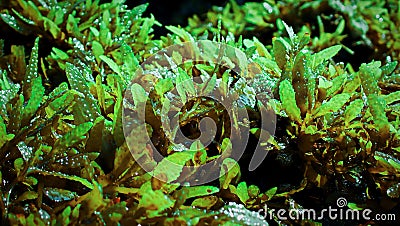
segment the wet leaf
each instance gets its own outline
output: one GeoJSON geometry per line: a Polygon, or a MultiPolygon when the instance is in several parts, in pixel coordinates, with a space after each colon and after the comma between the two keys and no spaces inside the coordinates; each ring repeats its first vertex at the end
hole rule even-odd
{"type": "Polygon", "coordinates": [[[324,103],[318,108],[313,112],[313,117],[318,117],[323,116],[327,114],[332,112],[336,112],[343,107],[346,102],[350,99],[351,95],[346,93],[342,93],[332,97],[330,100],[324,103]]]}
{"type": "Polygon", "coordinates": [[[89,181],[85,179],[74,175],[70,175],[57,172],[51,172],[43,170],[36,168],[31,168],[28,170],[28,174],[37,173],[44,176],[54,176],[63,179],[79,182],[80,183],[86,187],[90,189],[93,189],[93,184],[89,182],[89,181]]]}
{"type": "Polygon", "coordinates": [[[44,188],[43,190],[46,197],[55,202],[60,202],[69,201],[74,199],[78,197],[77,193],[68,190],[57,188],[44,188]]]}
{"type": "Polygon", "coordinates": [[[39,77],[37,77],[33,79],[32,86],[31,95],[26,106],[25,106],[22,117],[25,123],[24,124],[35,114],[39,107],[42,101],[44,94],[45,90],[43,86],[42,85],[42,79],[39,77]]]}
{"type": "MultiPolygon", "coordinates": [[[[36,38],[35,41],[34,45],[32,49],[30,58],[26,69],[26,73],[23,86],[22,85],[24,96],[28,97],[32,96],[33,88],[34,85],[38,86],[36,79],[39,77],[38,72],[38,52],[39,48],[38,46],[39,40],[39,38],[36,38]]],[[[38,89],[38,87],[35,88],[38,89]]]]}
{"type": "Polygon", "coordinates": [[[156,212],[152,214],[148,214],[149,217],[153,217],[155,216],[162,211],[173,206],[174,202],[174,201],[170,199],[160,190],[152,191],[154,190],[148,190],[141,198],[138,206],[139,208],[144,207],[147,212],[152,211],[156,212]]]}
{"type": "Polygon", "coordinates": [[[312,57],[312,66],[313,68],[317,66],[327,60],[332,58],[333,57],[341,50],[342,46],[340,45],[336,45],[327,48],[319,52],[314,54],[312,57]]]}
{"type": "Polygon", "coordinates": [[[388,154],[386,154],[382,152],[376,151],[374,157],[378,162],[387,168],[391,169],[397,172],[398,173],[400,173],[400,160],[399,160],[392,156],[388,154]]]}
{"type": "Polygon", "coordinates": [[[291,83],[287,80],[283,80],[280,85],[279,88],[279,93],[282,104],[282,108],[283,108],[291,120],[296,121],[296,122],[301,123],[300,109],[298,107],[296,102],[295,93],[294,89],[291,83]]]}
{"type": "Polygon", "coordinates": [[[81,141],[87,138],[87,134],[90,129],[92,128],[93,124],[92,122],[87,122],[77,126],[70,131],[61,138],[56,141],[54,145],[54,147],[52,151],[54,153],[57,151],[65,150],[67,148],[71,147],[81,141]]]}
{"type": "Polygon", "coordinates": [[[390,62],[381,67],[382,72],[382,76],[386,76],[391,74],[395,70],[397,65],[398,65],[398,62],[396,61],[394,62],[390,62]]]}
{"type": "Polygon", "coordinates": [[[273,41],[273,48],[275,60],[277,64],[281,70],[284,70],[285,67],[287,62],[287,56],[288,52],[290,49],[290,45],[282,38],[275,38],[273,41]]]}
{"type": "Polygon", "coordinates": [[[361,99],[357,99],[353,101],[346,107],[344,118],[345,122],[345,124],[347,124],[354,119],[360,114],[364,106],[364,104],[362,100],[361,99]]]}
{"type": "Polygon", "coordinates": [[[389,197],[395,199],[395,198],[399,198],[400,196],[400,183],[396,183],[394,184],[387,189],[387,192],[386,192],[389,197]]]}
{"type": "Polygon", "coordinates": [[[383,140],[387,139],[389,135],[390,125],[387,117],[385,112],[386,104],[384,98],[375,94],[372,94],[368,95],[368,104],[369,108],[374,120],[374,124],[375,124],[383,140]]]}
{"type": "Polygon", "coordinates": [[[168,184],[169,183],[175,180],[179,177],[186,162],[190,160],[194,157],[195,153],[196,152],[190,151],[184,151],[182,152],[177,152],[170,155],[165,158],[159,162],[153,172],[154,175],[165,175],[167,179],[168,184]]]}
{"type": "Polygon", "coordinates": [[[186,98],[188,97],[190,98],[195,96],[196,94],[196,90],[195,90],[193,82],[189,75],[181,68],[178,68],[178,72],[179,72],[178,76],[176,78],[176,88],[182,100],[182,103],[186,103],[188,99],[186,98]]]}
{"type": "MultiPolygon", "coordinates": [[[[74,106],[74,117],[77,124],[84,123],[88,121],[93,121],[100,115],[99,112],[100,111],[95,99],[91,93],[89,87],[85,78],[82,73],[82,71],[72,64],[66,62],[66,75],[68,79],[70,85],[72,89],[83,94],[84,95],[76,100],[79,105],[74,106]]],[[[90,70],[89,68],[85,68],[85,70],[90,70]]]]}

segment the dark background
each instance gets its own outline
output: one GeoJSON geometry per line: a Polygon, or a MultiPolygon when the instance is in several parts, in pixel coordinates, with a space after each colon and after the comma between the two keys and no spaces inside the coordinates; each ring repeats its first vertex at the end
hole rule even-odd
{"type": "MultiPolygon", "coordinates": [[[[147,15],[153,14],[156,20],[160,22],[163,25],[179,25],[183,27],[187,25],[187,19],[195,14],[200,16],[205,15],[206,12],[214,6],[225,6],[230,0],[168,0],[153,0],[149,1],[145,0],[139,0],[137,1],[126,1],[125,3],[131,8],[140,4],[149,3],[148,8],[146,12],[147,15]]],[[[167,31],[164,27],[155,26],[155,35],[158,36],[162,35],[166,35],[167,31]]],[[[243,4],[247,1],[243,0],[235,0],[239,4],[243,4]]]]}

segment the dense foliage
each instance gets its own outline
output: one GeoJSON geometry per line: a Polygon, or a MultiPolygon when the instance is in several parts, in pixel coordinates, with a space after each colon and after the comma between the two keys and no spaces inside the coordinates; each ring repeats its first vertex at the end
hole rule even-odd
{"type": "MultiPolygon", "coordinates": [[[[400,210],[400,71],[398,63],[400,51],[400,3],[396,1],[289,1],[246,2],[243,6],[231,1],[224,7],[214,7],[207,14],[190,17],[187,28],[162,25],[152,16],[143,16],[147,4],[130,9],[120,0],[100,4],[98,0],[32,0],[18,0],[0,3],[0,110],[0,208],[3,224],[57,225],[62,224],[168,224],[267,224],[255,211],[266,205],[276,208],[323,208],[334,203],[340,195],[349,199],[348,208],[365,208],[395,212],[400,210]],[[153,178],[134,161],[124,137],[122,122],[123,96],[126,90],[142,88],[130,85],[131,80],[150,79],[156,88],[147,101],[153,113],[147,120],[152,140],[160,151],[183,166],[208,162],[230,149],[230,141],[222,131],[210,147],[202,147],[191,155],[184,154],[168,141],[161,125],[160,109],[166,100],[165,95],[183,79],[200,76],[223,93],[229,86],[245,100],[243,106],[249,113],[251,139],[257,140],[264,131],[260,126],[260,108],[272,109],[277,115],[277,132],[265,142],[270,144],[268,157],[260,168],[248,173],[246,159],[254,147],[249,146],[241,163],[227,157],[222,163],[220,180],[200,186],[181,186],[173,181],[180,175],[167,175],[171,184],[153,178]],[[251,62],[247,78],[213,64],[197,62],[182,63],[182,56],[176,55],[169,63],[179,65],[178,76],[169,73],[162,78],[135,77],[135,70],[152,54],[170,45],[197,40],[214,40],[242,50],[251,62]],[[165,26],[171,33],[158,39],[152,35],[153,26],[165,26]],[[258,101],[255,94],[266,87],[270,89],[268,102],[258,101]]],[[[217,125],[226,126],[225,112],[220,105],[201,99],[183,109],[180,124],[190,136],[199,131],[184,126],[197,122],[200,117],[212,115],[217,125]]],[[[185,103],[186,95],[179,92],[174,98],[185,103]]]]}

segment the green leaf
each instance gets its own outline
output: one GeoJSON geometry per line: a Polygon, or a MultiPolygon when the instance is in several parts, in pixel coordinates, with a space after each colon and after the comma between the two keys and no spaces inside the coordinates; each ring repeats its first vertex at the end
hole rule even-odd
{"type": "Polygon", "coordinates": [[[216,86],[217,76],[214,74],[210,79],[206,81],[205,85],[202,90],[202,95],[206,95],[210,93],[214,90],[216,86]]]}
{"type": "Polygon", "coordinates": [[[54,58],[62,60],[67,60],[69,57],[69,55],[65,52],[55,47],[54,48],[53,46],[52,51],[57,56],[52,58],[54,58]]]}
{"type": "Polygon", "coordinates": [[[47,187],[43,189],[44,195],[51,200],[55,202],[71,201],[72,200],[78,197],[78,194],[75,192],[68,190],[57,188],[55,188],[47,187]]]}
{"type": "MultiPolygon", "coordinates": [[[[306,71],[308,70],[307,65],[307,59],[310,55],[302,51],[296,55],[292,71],[292,85],[295,92],[296,102],[296,103],[300,110],[302,116],[303,115],[304,116],[308,109],[308,103],[307,105],[308,98],[303,98],[307,96],[308,96],[307,82],[306,71]]],[[[312,95],[314,94],[309,94],[312,95]]]]}
{"type": "Polygon", "coordinates": [[[138,106],[139,103],[146,103],[147,99],[147,94],[143,87],[140,85],[136,83],[134,84],[132,84],[131,89],[132,96],[135,106],[138,106]]]}
{"type": "Polygon", "coordinates": [[[14,134],[7,134],[6,126],[3,119],[1,115],[0,116],[0,148],[6,143],[14,138],[14,134]]]}
{"type": "Polygon", "coordinates": [[[386,115],[385,109],[386,107],[386,103],[383,97],[379,96],[376,94],[371,94],[367,96],[368,98],[368,103],[370,110],[371,113],[373,117],[374,123],[381,136],[382,139],[385,140],[388,138],[390,130],[390,124],[386,115]]]}
{"type": "Polygon", "coordinates": [[[125,140],[124,135],[123,137],[124,131],[123,133],[122,116],[123,107],[122,104],[123,100],[123,96],[120,84],[118,82],[117,89],[117,98],[116,102],[114,106],[114,115],[112,127],[112,132],[115,141],[118,146],[122,145],[122,144],[125,140]]]}
{"type": "Polygon", "coordinates": [[[42,81],[41,77],[37,77],[33,79],[31,95],[28,102],[23,111],[22,119],[23,119],[25,123],[24,124],[28,122],[33,115],[35,114],[39,107],[43,98],[45,90],[43,86],[42,85],[42,81]]]}
{"type": "Polygon", "coordinates": [[[155,86],[156,93],[160,96],[162,96],[167,92],[174,88],[174,86],[173,82],[171,78],[166,78],[164,79],[160,79],[155,86]]]}
{"type": "Polygon", "coordinates": [[[240,182],[237,187],[236,193],[239,198],[242,202],[242,203],[246,203],[246,201],[250,199],[248,192],[248,190],[247,185],[245,181],[241,182],[240,182]]]}
{"type": "Polygon", "coordinates": [[[237,181],[240,177],[240,167],[238,163],[233,159],[229,158],[227,158],[223,160],[223,162],[221,168],[219,180],[220,184],[220,188],[225,189],[227,189],[231,183],[236,183],[237,181]]]}
{"type": "Polygon", "coordinates": [[[165,28],[175,34],[179,37],[185,41],[194,41],[194,38],[189,34],[191,33],[189,33],[182,28],[180,28],[173,26],[165,26],[165,28]]]}
{"type": "Polygon", "coordinates": [[[86,198],[85,201],[84,206],[87,212],[87,214],[91,215],[91,214],[107,205],[104,199],[103,195],[103,191],[102,187],[99,183],[94,180],[92,180],[93,184],[91,184],[92,186],[92,190],[88,193],[86,198]]]}
{"type": "Polygon", "coordinates": [[[196,207],[209,209],[215,205],[218,201],[218,197],[216,196],[205,196],[207,197],[203,197],[195,199],[191,204],[191,206],[195,206],[196,207]]]}
{"type": "Polygon", "coordinates": [[[161,190],[152,191],[151,189],[145,192],[139,201],[139,203],[138,207],[140,208],[144,208],[147,212],[152,211],[156,212],[152,214],[148,214],[151,215],[148,217],[153,217],[159,213],[173,206],[174,202],[174,201],[169,198],[165,195],[163,193],[161,190]]]}
{"type": "Polygon", "coordinates": [[[32,156],[32,148],[27,146],[25,142],[22,141],[17,144],[17,147],[21,154],[24,161],[28,161],[27,162],[31,160],[32,156]]]}
{"type": "Polygon", "coordinates": [[[191,150],[195,150],[196,152],[195,156],[194,154],[193,162],[195,166],[198,166],[203,165],[206,163],[207,159],[207,151],[204,147],[199,140],[196,140],[191,146],[191,150]],[[195,146],[197,147],[192,147],[195,146]]]}
{"type": "Polygon", "coordinates": [[[187,187],[187,192],[188,192],[186,197],[187,199],[190,198],[196,197],[210,195],[219,192],[219,188],[212,186],[197,186],[193,187],[187,187]]]}
{"type": "Polygon", "coordinates": [[[104,54],[104,50],[103,47],[98,41],[94,40],[92,43],[92,50],[95,57],[101,59],[100,57],[104,54]]]}
{"type": "Polygon", "coordinates": [[[99,30],[98,32],[97,28],[93,27],[89,27],[90,31],[92,32],[95,37],[99,37],[99,30]]]}
{"type": "Polygon", "coordinates": [[[119,75],[121,75],[121,71],[120,68],[117,63],[116,63],[110,58],[104,55],[102,55],[98,57],[107,64],[113,71],[119,75]]]}
{"type": "Polygon", "coordinates": [[[361,211],[365,208],[360,207],[355,203],[349,203],[348,202],[347,207],[353,210],[357,210],[361,211]]]}
{"type": "Polygon", "coordinates": [[[17,198],[16,202],[20,202],[28,200],[30,200],[38,198],[38,193],[34,191],[27,191],[25,192],[17,198]]]}
{"type": "Polygon", "coordinates": [[[67,109],[68,106],[73,106],[74,102],[75,104],[75,100],[78,96],[78,94],[76,91],[72,90],[68,90],[61,96],[50,102],[49,104],[45,109],[46,112],[48,117],[49,118],[53,117],[55,114],[64,109],[67,109]]]}
{"type": "Polygon", "coordinates": [[[292,42],[293,44],[295,40],[295,36],[296,36],[294,32],[292,27],[287,25],[283,20],[281,21],[285,28],[288,34],[290,39],[292,42]]]}
{"type": "Polygon", "coordinates": [[[319,130],[318,129],[315,125],[310,125],[305,129],[304,133],[305,131],[305,134],[309,134],[312,135],[317,134],[319,130]]]}
{"type": "Polygon", "coordinates": [[[352,93],[356,91],[361,84],[360,77],[356,74],[355,73],[351,75],[350,76],[345,84],[342,92],[345,93],[352,93]]]}
{"type": "Polygon", "coordinates": [[[55,172],[53,171],[51,172],[37,168],[32,168],[29,168],[28,173],[29,174],[37,173],[44,176],[54,176],[59,178],[73,181],[81,183],[81,184],[90,189],[93,189],[93,184],[88,181],[87,179],[73,175],[64,174],[59,172],[55,172]]]}
{"type": "Polygon", "coordinates": [[[385,100],[387,105],[391,104],[395,102],[400,101],[400,91],[395,91],[397,92],[391,92],[390,94],[383,96],[384,100],[385,100]]]}
{"type": "Polygon", "coordinates": [[[45,31],[49,31],[53,38],[56,39],[60,39],[65,38],[65,36],[61,31],[61,30],[57,25],[57,24],[47,18],[44,18],[43,24],[44,28],[45,31]]]}
{"type": "Polygon", "coordinates": [[[66,27],[67,32],[74,37],[79,38],[81,35],[76,21],[73,15],[71,14],[69,14],[68,17],[66,27]]]}
{"type": "MultiPolygon", "coordinates": [[[[94,121],[100,114],[100,110],[97,104],[97,100],[93,96],[89,88],[88,83],[82,73],[82,69],[78,69],[77,67],[70,63],[66,63],[66,75],[68,79],[70,85],[72,89],[79,92],[83,94],[82,96],[77,99],[77,103],[74,107],[74,118],[77,124],[83,123],[89,121],[94,121]]],[[[88,68],[84,68],[83,72],[88,73],[92,70],[88,68]]]]}
{"type": "Polygon", "coordinates": [[[187,161],[191,160],[194,156],[196,152],[192,151],[184,151],[182,152],[176,152],[172,154],[161,160],[158,164],[153,171],[154,176],[161,176],[163,179],[164,177],[160,175],[162,175],[166,176],[167,180],[166,182],[170,183],[171,182],[175,180],[179,177],[181,173],[183,168],[187,161]]]}
{"type": "Polygon", "coordinates": [[[22,34],[28,35],[31,31],[30,26],[21,21],[17,19],[13,16],[9,14],[3,13],[1,13],[0,16],[3,21],[16,31],[22,34]]]}
{"type": "Polygon", "coordinates": [[[314,54],[312,60],[312,67],[314,68],[325,61],[332,58],[333,57],[341,50],[342,46],[340,45],[335,45],[330,47],[329,47],[319,52],[314,54]]]}
{"type": "Polygon", "coordinates": [[[374,61],[372,62],[367,64],[363,63],[360,67],[359,74],[362,85],[363,90],[364,92],[367,96],[371,94],[379,94],[380,88],[379,88],[377,83],[378,79],[381,75],[382,72],[380,68],[379,68],[381,64],[379,61],[374,61]]]}
{"type": "Polygon", "coordinates": [[[259,195],[260,191],[259,187],[255,185],[250,185],[248,188],[248,193],[250,197],[251,198],[255,198],[259,195]]]}
{"type": "Polygon", "coordinates": [[[394,70],[395,70],[398,63],[399,62],[395,61],[393,62],[389,62],[383,66],[381,68],[383,77],[384,76],[390,75],[394,70]]]}
{"type": "Polygon", "coordinates": [[[105,97],[105,93],[104,88],[102,83],[102,79],[101,75],[97,75],[96,78],[96,90],[99,103],[100,107],[106,112],[105,97]]]}
{"type": "Polygon", "coordinates": [[[391,168],[395,170],[398,174],[400,171],[400,161],[394,157],[388,154],[382,152],[376,151],[374,157],[374,158],[386,168],[391,168]]]}
{"type": "Polygon", "coordinates": [[[272,59],[272,58],[269,52],[265,46],[265,45],[260,42],[256,37],[253,37],[254,45],[255,46],[257,47],[257,51],[260,56],[265,57],[268,59],[272,59]]]}
{"type": "Polygon", "coordinates": [[[275,195],[277,191],[277,187],[274,187],[272,188],[265,192],[265,193],[268,197],[268,201],[269,200],[275,195]]]}
{"type": "Polygon", "coordinates": [[[357,99],[353,101],[346,107],[346,108],[344,116],[344,120],[346,125],[351,121],[357,117],[361,112],[364,106],[364,104],[362,100],[361,99],[357,99]]]}
{"type": "Polygon", "coordinates": [[[31,54],[28,65],[27,66],[25,77],[23,85],[23,92],[25,97],[31,97],[32,87],[34,84],[35,79],[39,77],[38,72],[38,51],[39,37],[35,39],[35,42],[31,52],[31,54]]]}
{"type": "Polygon", "coordinates": [[[123,64],[121,67],[122,71],[124,71],[124,74],[132,75],[126,80],[130,81],[135,74],[136,69],[138,68],[140,63],[139,62],[134,53],[131,47],[124,42],[121,46],[121,53],[124,59],[123,60],[123,64]]]}
{"type": "Polygon", "coordinates": [[[58,220],[62,222],[67,225],[71,222],[70,221],[69,217],[71,214],[71,206],[67,206],[58,217],[58,220]]]}
{"type": "Polygon", "coordinates": [[[290,45],[282,38],[275,38],[273,41],[273,48],[275,60],[277,64],[281,70],[284,70],[286,64],[288,59],[288,57],[287,55],[290,49],[290,45]]]}
{"type": "Polygon", "coordinates": [[[78,203],[72,211],[71,216],[76,219],[78,219],[79,215],[80,208],[82,204],[79,203],[79,205],[78,203]]]}
{"type": "Polygon", "coordinates": [[[54,145],[54,147],[52,151],[54,153],[57,151],[63,150],[63,151],[68,148],[87,138],[86,136],[89,130],[92,128],[93,124],[92,122],[87,122],[77,126],[70,131],[59,139],[57,139],[54,145]]]}
{"type": "Polygon", "coordinates": [[[328,102],[323,103],[319,108],[317,108],[313,113],[313,117],[319,117],[331,112],[335,112],[342,108],[346,102],[350,99],[351,95],[347,93],[344,93],[333,96],[328,102]]]}
{"type": "Polygon", "coordinates": [[[190,77],[182,68],[178,68],[178,72],[179,72],[178,76],[176,78],[176,87],[177,91],[180,96],[183,103],[186,103],[187,101],[187,94],[189,94],[189,97],[194,97],[196,93],[193,82],[190,77]]]}
{"type": "Polygon", "coordinates": [[[23,169],[24,165],[24,160],[22,158],[18,158],[14,160],[14,169],[18,172],[19,172],[23,169]]]}
{"type": "Polygon", "coordinates": [[[279,89],[279,93],[282,104],[282,108],[283,108],[291,120],[301,123],[300,109],[298,108],[295,97],[295,92],[293,87],[291,83],[287,80],[283,80],[280,84],[279,89]]]}
{"type": "MultiPolygon", "coordinates": [[[[332,85],[327,91],[326,96],[329,97],[333,95],[335,95],[336,91],[337,93],[343,85],[346,84],[347,79],[347,75],[344,73],[340,75],[331,80],[332,84],[332,85]]],[[[344,91],[343,93],[345,93],[344,91]]]]}

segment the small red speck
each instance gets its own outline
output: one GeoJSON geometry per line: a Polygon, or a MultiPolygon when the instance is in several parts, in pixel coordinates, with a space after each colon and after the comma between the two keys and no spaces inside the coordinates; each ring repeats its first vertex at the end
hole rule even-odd
{"type": "Polygon", "coordinates": [[[113,199],[113,201],[115,204],[120,203],[120,197],[117,197],[113,199]]]}

